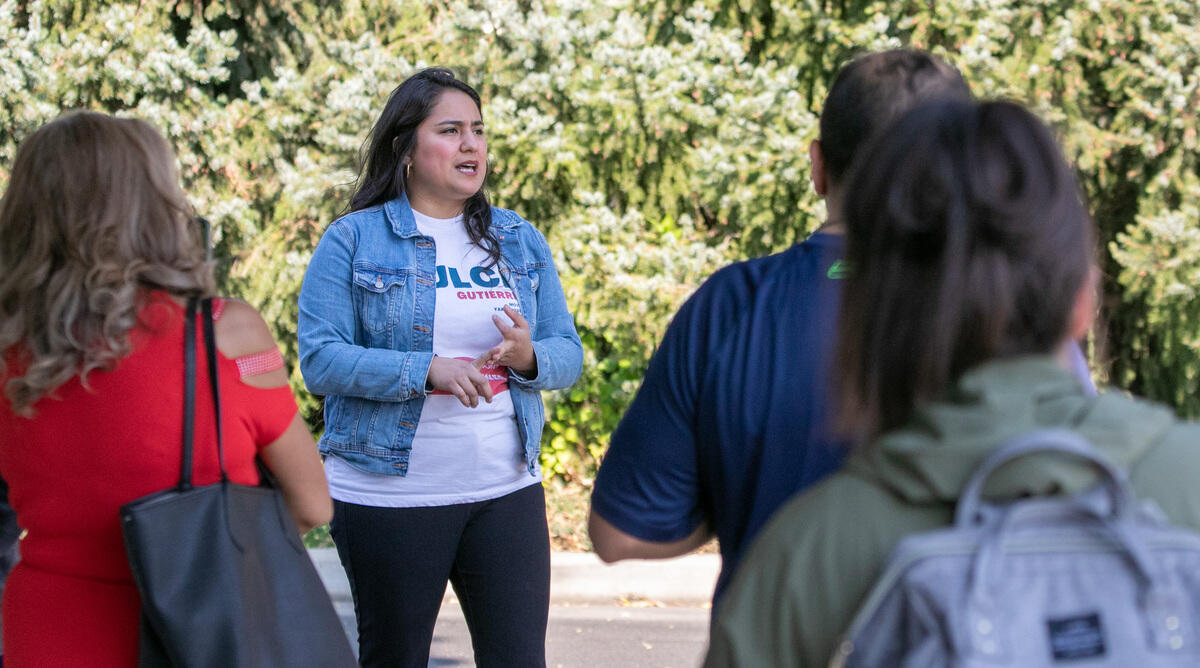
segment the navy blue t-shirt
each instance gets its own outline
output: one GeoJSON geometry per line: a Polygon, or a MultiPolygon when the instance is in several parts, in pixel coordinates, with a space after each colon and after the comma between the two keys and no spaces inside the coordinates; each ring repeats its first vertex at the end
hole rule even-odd
{"type": "Polygon", "coordinates": [[[652,359],[639,392],[614,433],[595,482],[591,509],[620,530],[643,540],[666,542],[686,538],[707,518],[717,536],[724,563],[713,598],[719,597],[749,544],[773,512],[795,493],[841,467],[845,447],[831,438],[832,398],[828,381],[840,295],[842,236],[818,234],[782,253],[730,265],[714,274],[678,311],[652,359]]]}

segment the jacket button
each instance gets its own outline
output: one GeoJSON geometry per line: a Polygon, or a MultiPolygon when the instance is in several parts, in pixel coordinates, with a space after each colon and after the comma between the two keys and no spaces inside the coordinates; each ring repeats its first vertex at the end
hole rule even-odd
{"type": "Polygon", "coordinates": [[[383,282],[381,277],[377,276],[374,286],[375,285],[376,288],[382,288],[383,286],[383,282]]]}

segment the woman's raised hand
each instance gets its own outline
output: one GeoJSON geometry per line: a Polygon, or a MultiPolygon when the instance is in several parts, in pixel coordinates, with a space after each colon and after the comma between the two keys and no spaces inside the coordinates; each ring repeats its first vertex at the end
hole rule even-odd
{"type": "Polygon", "coordinates": [[[503,312],[511,319],[513,324],[509,325],[504,319],[497,314],[492,316],[494,323],[504,339],[482,357],[487,363],[503,365],[526,377],[535,377],[537,373],[537,362],[532,345],[529,324],[519,311],[506,305],[503,312]]]}

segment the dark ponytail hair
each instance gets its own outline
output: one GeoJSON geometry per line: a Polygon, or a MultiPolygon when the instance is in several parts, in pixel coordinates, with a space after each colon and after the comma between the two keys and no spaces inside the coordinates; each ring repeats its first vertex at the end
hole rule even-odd
{"type": "MultiPolygon", "coordinates": [[[[448,90],[457,90],[469,96],[482,114],[481,97],[471,86],[456,78],[452,70],[434,67],[420,71],[408,78],[393,91],[364,145],[363,157],[355,190],[344,213],[349,213],[387,202],[408,191],[404,161],[415,148],[417,128],[430,114],[443,93],[448,90]]],[[[488,253],[491,265],[497,264],[501,257],[499,244],[491,230],[491,208],[484,187],[464,202],[463,221],[471,241],[488,253]]]]}
{"type": "Polygon", "coordinates": [[[1028,111],[1013,103],[940,102],[911,110],[875,140],[852,170],[846,191],[847,261],[852,270],[845,287],[837,360],[839,423],[859,445],[907,422],[918,403],[940,398],[965,371],[990,359],[1051,352],[1066,338],[1076,295],[1088,278],[1093,258],[1094,232],[1076,181],[1048,129],[1028,111]]]}

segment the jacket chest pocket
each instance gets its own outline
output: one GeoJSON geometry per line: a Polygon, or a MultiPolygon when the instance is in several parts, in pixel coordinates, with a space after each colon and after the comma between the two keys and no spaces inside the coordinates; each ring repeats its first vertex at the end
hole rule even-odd
{"type": "Polygon", "coordinates": [[[356,265],[353,270],[354,295],[357,302],[358,315],[364,329],[374,333],[384,332],[392,329],[399,321],[408,270],[402,270],[381,268],[368,265],[356,265]]]}

